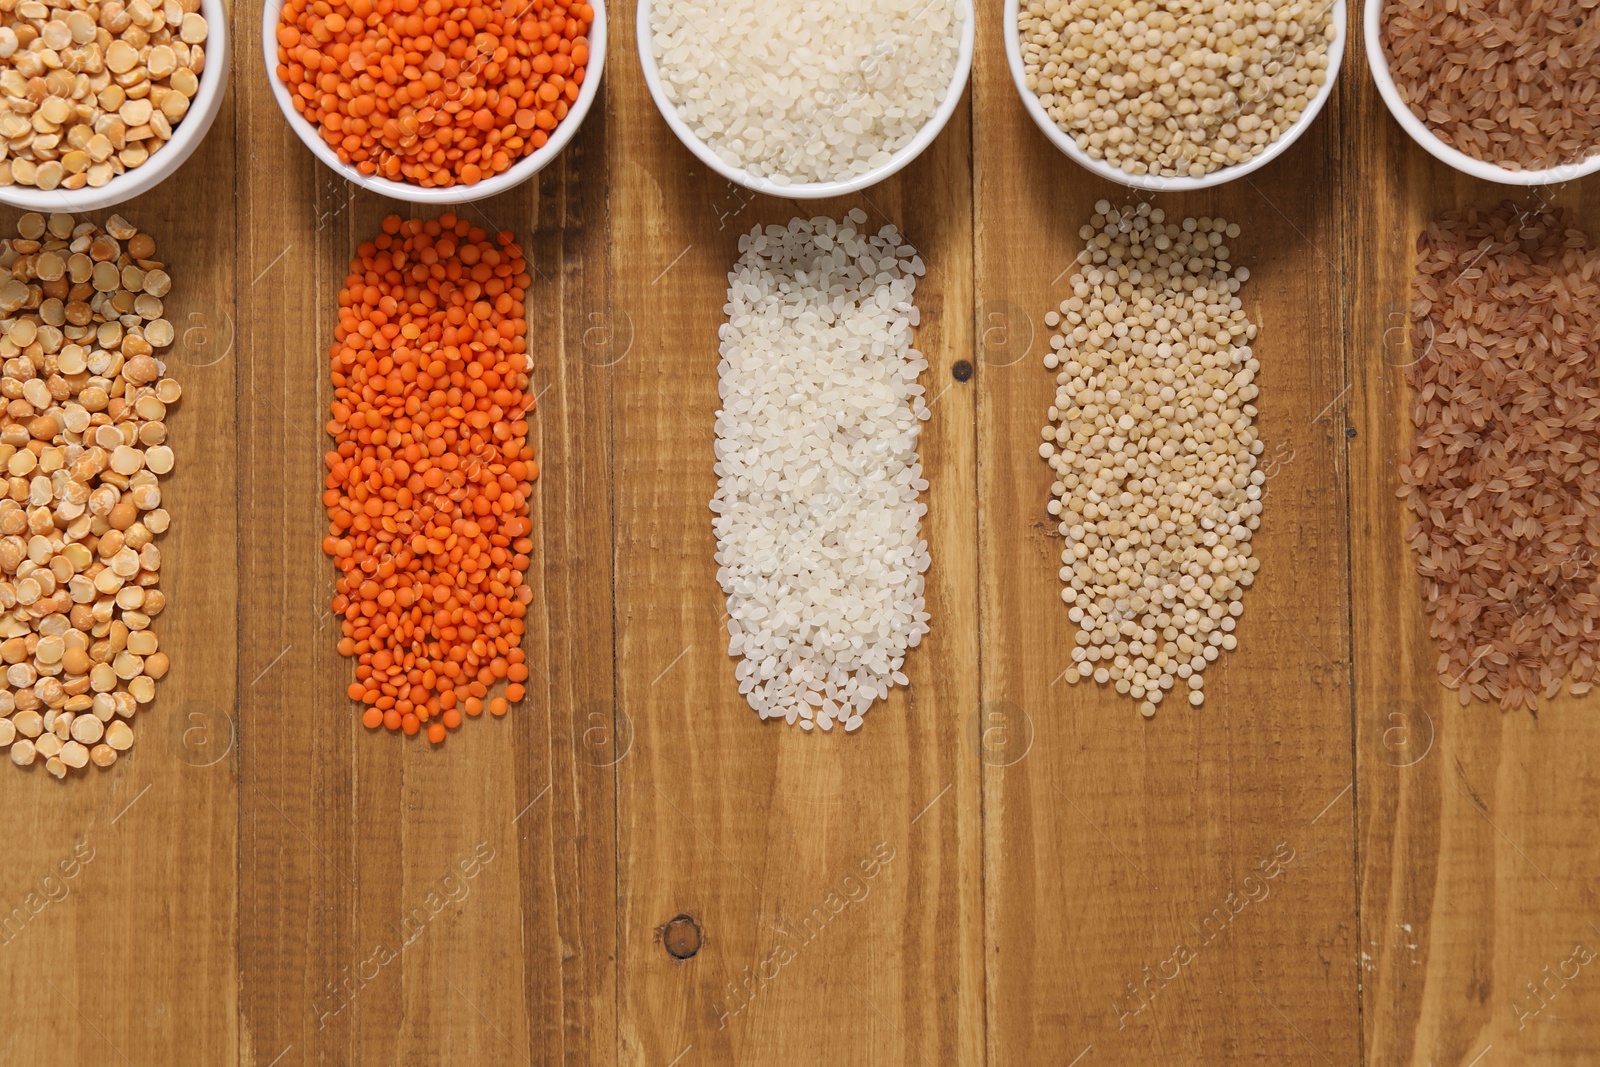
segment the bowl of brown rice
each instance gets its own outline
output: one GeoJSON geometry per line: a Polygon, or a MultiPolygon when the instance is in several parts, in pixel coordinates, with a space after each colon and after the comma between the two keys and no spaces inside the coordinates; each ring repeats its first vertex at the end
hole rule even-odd
{"type": "Polygon", "coordinates": [[[1591,0],[1552,0],[1541,5],[1502,4],[1487,0],[1369,0],[1364,15],[1365,49],[1373,80],[1395,120],[1422,149],[1457,170],[1489,182],[1529,186],[1559,183],[1600,171],[1600,11],[1591,0]]]}

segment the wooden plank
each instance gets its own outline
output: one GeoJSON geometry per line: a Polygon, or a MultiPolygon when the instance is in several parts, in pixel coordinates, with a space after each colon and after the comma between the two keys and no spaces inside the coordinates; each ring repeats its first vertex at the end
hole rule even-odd
{"type": "Polygon", "coordinates": [[[1143,197],[1094,179],[1061,156],[1028,119],[1011,81],[1001,41],[1002,4],[986,3],[975,82],[975,185],[979,338],[983,706],[986,712],[984,816],[988,1047],[990,1063],[1353,1063],[1359,1055],[1355,989],[1342,390],[1340,247],[1337,212],[1340,110],[1332,106],[1296,146],[1267,169],[1207,193],[1143,197]],[[1241,295],[1259,332],[1261,465],[1269,476],[1263,524],[1252,543],[1262,565],[1238,628],[1239,646],[1209,670],[1203,709],[1171,701],[1150,722],[1108,687],[1060,682],[1076,632],[1059,597],[1060,539],[1044,508],[1052,475],[1035,450],[1055,386],[1040,362],[1050,339],[1041,317],[1069,293],[1079,232],[1101,196],[1118,205],[1149,199],[1171,217],[1220,215],[1243,226],[1233,259],[1253,272],[1241,295]]]}
{"type": "Polygon", "coordinates": [[[763,1062],[973,1063],[982,1057],[976,762],[962,732],[976,709],[973,388],[952,380],[952,365],[971,358],[969,127],[965,105],[923,158],[898,177],[847,200],[800,204],[754,196],[709,173],[677,143],[647,95],[635,54],[631,10],[612,9],[614,60],[608,72],[614,188],[618,304],[638,327],[632,352],[616,369],[618,717],[632,724],[632,748],[619,764],[620,1060],[635,1064],[763,1062]],[[930,484],[923,527],[934,561],[927,580],[932,634],[907,659],[910,689],[896,689],[856,734],[803,735],[779,723],[762,723],[736,692],[706,506],[715,489],[712,448],[721,308],[740,233],[798,215],[838,217],[859,204],[877,227],[892,220],[930,264],[915,294],[923,319],[915,340],[932,364],[922,379],[934,401],[920,453],[930,484]],[[703,930],[703,948],[686,962],[668,955],[658,929],[684,913],[703,930]],[[883,860],[844,906],[843,880],[876,856],[883,860]],[[831,918],[814,937],[794,925],[820,906],[831,918]]]}
{"type": "Polygon", "coordinates": [[[538,650],[529,659],[543,668],[528,688],[541,696],[523,762],[545,770],[518,787],[518,803],[539,805],[526,819],[520,877],[528,889],[522,937],[533,1062],[597,1065],[615,1062],[617,902],[616,798],[613,765],[627,742],[605,727],[614,703],[612,404],[614,370],[634,342],[635,326],[615,310],[612,295],[611,179],[607,167],[608,108],[593,108],[580,135],[565,150],[560,169],[541,188],[538,223],[528,254],[540,270],[529,335],[553,340],[539,345],[535,378],[540,394],[538,455],[544,467],[536,495],[541,571],[535,584],[536,603],[544,605],[529,633],[538,650]]]}
{"type": "Polygon", "coordinates": [[[1600,808],[1600,778],[1593,755],[1600,743],[1593,698],[1560,697],[1535,717],[1476,703],[1464,709],[1434,674],[1439,647],[1429,636],[1413,556],[1401,536],[1411,517],[1397,496],[1396,462],[1410,434],[1408,307],[1416,237],[1441,211],[1511,199],[1527,208],[1562,205],[1593,239],[1600,239],[1600,178],[1523,190],[1471,180],[1430,159],[1390,118],[1372,87],[1359,46],[1342,92],[1354,115],[1345,148],[1353,159],[1384,162],[1361,166],[1344,213],[1351,274],[1352,424],[1360,433],[1351,443],[1352,567],[1361,885],[1360,905],[1364,1040],[1368,1064],[1584,1063],[1600,1045],[1600,982],[1583,959],[1600,950],[1595,890],[1600,866],[1591,831],[1600,808]]]}
{"type": "MultiPolygon", "coordinates": [[[[328,611],[333,575],[318,546],[327,524],[320,508],[326,411],[326,356],[336,295],[353,247],[349,231],[354,196],[299,145],[272,100],[264,71],[241,90],[241,208],[250,223],[239,250],[241,328],[238,347],[241,466],[252,475],[241,487],[241,585],[251,590],[250,609],[242,615],[241,706],[245,721],[241,744],[241,1020],[249,1045],[242,1062],[265,1065],[280,1056],[306,1064],[346,1060],[359,1013],[343,1009],[351,994],[340,987],[374,947],[359,935],[357,902],[397,917],[398,825],[391,807],[377,841],[364,842],[366,893],[359,893],[354,825],[358,728],[342,693],[349,671],[333,650],[339,623],[328,611]]],[[[259,54],[259,26],[237,24],[240,55],[259,54]]],[[[399,996],[392,972],[370,996],[369,1004],[399,996]]],[[[362,783],[366,810],[375,809],[381,785],[362,783]]],[[[392,761],[397,780],[400,749],[393,745],[378,753],[392,761]]]]}
{"type": "MultiPolygon", "coordinates": [[[[438,751],[421,741],[367,735],[344,692],[353,670],[335,651],[339,621],[328,613],[334,572],[321,553],[327,371],[336,297],[356,245],[376,233],[384,214],[439,214],[360,193],[331,175],[297,143],[259,77],[245,98],[249,152],[279,162],[246,168],[241,199],[252,223],[241,262],[243,322],[240,380],[246,399],[240,434],[246,481],[243,588],[249,590],[241,676],[247,717],[241,787],[245,796],[241,1006],[253,1063],[506,1062],[605,1062],[613,1045],[614,807],[609,776],[597,774],[573,740],[573,709],[591,699],[610,703],[611,629],[609,540],[609,384],[604,368],[581,358],[589,312],[607,303],[607,182],[599,158],[606,122],[598,112],[560,160],[528,185],[460,212],[490,232],[510,228],[529,253],[538,274],[528,300],[535,386],[542,393],[533,446],[544,471],[533,503],[537,560],[525,647],[533,674],[527,703],[506,718],[470,721],[438,751]]],[[[240,54],[256,55],[258,27],[250,26],[240,54]]]]}
{"type": "MultiPolygon", "coordinates": [[[[237,590],[234,366],[227,352],[235,322],[233,109],[226,100],[207,140],[177,173],[154,191],[114,209],[80,216],[101,223],[117,212],[152,236],[174,282],[164,310],[179,335],[165,356],[169,374],[183,384],[184,396],[167,421],[178,465],[162,485],[163,503],[173,518],[169,532],[159,539],[169,608],[152,625],[173,664],[152,705],[134,721],[135,746],[108,772],[91,767],[57,783],[44,772],[42,760],[24,772],[8,764],[0,776],[0,805],[11,829],[0,858],[0,919],[13,918],[0,932],[0,986],[13,992],[0,1007],[0,1063],[164,1062],[179,1048],[196,1062],[227,1063],[237,1059],[236,879],[238,799],[233,771],[237,590]]],[[[0,226],[10,236],[21,212],[4,209],[0,226]]]]}

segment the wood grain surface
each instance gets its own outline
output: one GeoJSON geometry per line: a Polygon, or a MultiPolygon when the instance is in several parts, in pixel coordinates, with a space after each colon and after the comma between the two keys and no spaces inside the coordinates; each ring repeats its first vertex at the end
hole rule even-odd
{"type": "Polygon", "coordinates": [[[1087,177],[1062,159],[1022,110],[996,33],[981,54],[975,85],[980,379],[980,653],[985,723],[984,834],[990,1061],[995,1064],[1116,1063],[1357,1062],[1359,1055],[1352,822],[1348,619],[1338,213],[1345,177],[1337,166],[1342,110],[1336,104],[1278,164],[1209,193],[1156,197],[1169,215],[1236,219],[1244,232],[1229,247],[1251,274],[1239,295],[1257,327],[1265,510],[1254,548],[1262,563],[1238,627],[1239,647],[1206,672],[1206,702],[1198,712],[1173,699],[1149,722],[1109,688],[1063,681],[1076,631],[1059,596],[1060,538],[1044,507],[1054,475],[1035,450],[1055,393],[1054,376],[1039,363],[1050,338],[1041,316],[1070,295],[1082,227],[1102,197],[1118,207],[1151,198],[1087,177]]]}
{"type": "Polygon", "coordinates": [[[473,1064],[1012,1064],[1583,1065],[1600,1062],[1600,966],[1568,962],[1599,950],[1600,731],[1592,700],[1559,699],[1536,718],[1457,701],[1437,683],[1393,469],[1407,430],[1405,316],[1415,234],[1443,208],[1504,200],[1565,205],[1600,238],[1600,180],[1523,191],[1464,179],[1423,154],[1388,117],[1366,73],[1355,11],[1341,84],[1327,111],[1282,159],[1212,193],[1148,196],[1167,211],[1237,220],[1245,307],[1257,326],[1266,507],[1237,647],[1210,670],[1204,709],[1168,705],[1150,722],[1111,690],[1061,681],[1075,631],[1058,596],[1059,541],[1044,509],[1051,478],[1035,447],[1053,391],[1043,314],[1062,299],[1093,202],[1141,197],[1093,179],[1052,149],[1018,102],[1003,55],[1000,0],[982,0],[971,89],[946,130],[912,167],[862,194],[812,205],[761,197],[724,182],[678,144],[652,105],[637,63],[631,4],[613,8],[602,99],[561,159],[518,190],[460,210],[487,229],[513,229],[537,269],[529,307],[537,407],[529,701],[503,720],[472,720],[439,750],[365,732],[344,694],[352,668],[336,654],[321,493],[334,301],[355,247],[388,212],[429,213],[355,190],[317,163],[288,130],[266,84],[255,10],[236,19],[231,98],[203,146],[175,178],[119,211],[156,237],[173,276],[174,370],[186,393],[175,415],[161,637],[175,664],[118,767],[63,782],[0,768],[0,989],[0,1064],[392,1065],[473,1064]],[[901,229],[930,265],[916,292],[932,417],[922,433],[932,634],[907,660],[910,680],[849,739],[761,724],[735,692],[709,526],[717,330],[739,235],[754,226],[855,208],[901,229]]]}
{"type": "Polygon", "coordinates": [[[1354,702],[1363,1034],[1368,1064],[1460,1063],[1577,1064],[1600,1062],[1600,971],[1582,961],[1600,951],[1600,852],[1593,831],[1600,808],[1600,725],[1593,698],[1544,700],[1537,718],[1475,703],[1466,709],[1435,679],[1436,644],[1429,636],[1410,554],[1396,549],[1411,517],[1395,496],[1397,460],[1411,425],[1405,367],[1415,356],[1405,342],[1414,241],[1429,220],[1445,210],[1512,200],[1528,211],[1559,206],[1594,239],[1600,238],[1600,178],[1517,190],[1468,179],[1414,148],[1387,115],[1369,79],[1346,80],[1347,150],[1354,158],[1389,161],[1357,170],[1343,209],[1348,298],[1348,419],[1358,433],[1349,443],[1354,702]]]}

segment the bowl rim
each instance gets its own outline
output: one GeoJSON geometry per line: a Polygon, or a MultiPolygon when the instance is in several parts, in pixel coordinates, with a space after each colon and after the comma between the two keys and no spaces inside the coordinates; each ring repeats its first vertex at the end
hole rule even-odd
{"type": "Polygon", "coordinates": [[[279,108],[293,132],[318,160],[348,181],[364,189],[402,202],[443,206],[464,204],[479,201],[512,189],[549,165],[575,136],[599,93],[607,46],[607,15],[605,0],[585,0],[596,12],[588,35],[590,54],[578,98],[545,145],[526,156],[501,173],[470,186],[459,185],[434,189],[366,175],[339,160],[308,121],[295,110],[287,88],[276,75],[276,30],[284,0],[264,0],[262,11],[262,52],[266,77],[279,108]]]}
{"type": "Polygon", "coordinates": [[[651,0],[638,0],[635,15],[635,34],[640,63],[652,100],[679,141],[700,161],[727,180],[752,191],[784,199],[810,200],[848,195],[876,185],[904,168],[921,154],[944,129],[967,89],[975,49],[976,15],[974,0],[956,0],[957,15],[964,19],[952,81],[940,106],[907,144],[892,155],[890,162],[849,180],[781,184],[725,163],[705,142],[698,138],[678,115],[675,106],[663,95],[658,64],[653,50],[650,26],[651,0]]]}
{"type": "Polygon", "coordinates": [[[1339,31],[1329,48],[1328,76],[1302,116],[1278,139],[1249,160],[1220,168],[1200,177],[1129,174],[1103,160],[1091,156],[1077,145],[1073,138],[1058,127],[1039,102],[1037,94],[1026,86],[1020,47],[1020,31],[1017,23],[1021,0],[1006,0],[1004,19],[1005,48],[1013,83],[1029,115],[1051,143],[1075,162],[1098,176],[1127,187],[1154,192],[1181,192],[1211,188],[1245,176],[1265,166],[1289,149],[1313,123],[1334,92],[1342,70],[1349,30],[1346,0],[1332,0],[1333,22],[1339,31]]]}
{"type": "Polygon", "coordinates": [[[207,62],[189,112],[179,121],[165,145],[142,165],[124,172],[98,188],[40,190],[34,187],[16,185],[0,186],[0,203],[25,210],[76,213],[103,210],[144,194],[182,167],[204,139],[221,108],[230,76],[231,52],[229,11],[222,0],[199,0],[209,28],[204,48],[207,62]]]}
{"type": "Polygon", "coordinates": [[[1583,160],[1538,170],[1512,170],[1495,163],[1479,160],[1447,144],[1411,112],[1401,97],[1390,70],[1389,60],[1381,41],[1381,12],[1384,0],[1368,0],[1363,18],[1364,48],[1370,74],[1390,114],[1415,143],[1435,158],[1458,171],[1486,181],[1508,185],[1533,186],[1566,182],[1600,171],[1600,148],[1583,160]]]}

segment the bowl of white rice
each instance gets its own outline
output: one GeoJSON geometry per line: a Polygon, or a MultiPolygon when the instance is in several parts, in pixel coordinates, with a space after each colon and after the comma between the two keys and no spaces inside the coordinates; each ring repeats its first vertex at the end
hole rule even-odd
{"type": "Polygon", "coordinates": [[[818,199],[859,191],[890,177],[920,155],[945,126],[965,90],[971,68],[975,20],[972,0],[866,0],[866,6],[841,0],[639,0],[636,18],[637,41],[646,82],[660,112],[680,141],[711,170],[745,188],[783,198],[818,199]]]}

